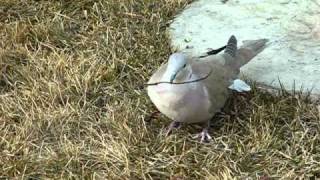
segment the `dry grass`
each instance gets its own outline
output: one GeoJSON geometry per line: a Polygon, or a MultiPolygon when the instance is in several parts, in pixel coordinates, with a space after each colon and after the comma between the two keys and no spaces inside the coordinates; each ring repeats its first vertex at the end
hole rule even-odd
{"type": "Polygon", "coordinates": [[[170,121],[161,115],[149,123],[144,122],[155,109],[141,87],[155,69],[167,58],[171,51],[164,31],[170,21],[190,0],[165,0],[161,1],[145,0],[109,0],[105,1],[91,0],[59,1],[1,0],[0,5],[0,138],[0,178],[42,179],[46,178],[79,179],[204,179],[258,178],[280,177],[284,179],[320,177],[320,106],[308,104],[307,100],[296,95],[290,95],[281,92],[278,98],[255,89],[250,95],[235,95],[227,105],[224,113],[217,116],[211,132],[214,138],[213,142],[204,145],[190,139],[190,135],[200,130],[195,126],[184,127],[166,139],[158,134],[170,121]]]}

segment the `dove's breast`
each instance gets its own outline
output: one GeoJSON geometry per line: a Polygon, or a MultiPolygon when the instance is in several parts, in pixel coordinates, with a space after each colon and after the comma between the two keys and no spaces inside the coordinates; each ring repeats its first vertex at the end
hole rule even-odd
{"type": "Polygon", "coordinates": [[[148,86],[148,94],[150,98],[160,112],[164,114],[172,120],[180,122],[193,123],[206,121],[214,115],[209,110],[211,106],[208,95],[207,89],[200,83],[191,83],[189,84],[182,84],[178,85],[168,84],[161,84],[154,86],[148,86]]]}

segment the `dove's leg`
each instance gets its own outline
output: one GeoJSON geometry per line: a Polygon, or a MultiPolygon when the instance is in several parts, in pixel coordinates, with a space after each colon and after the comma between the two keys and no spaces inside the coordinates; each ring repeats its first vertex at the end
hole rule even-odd
{"type": "Polygon", "coordinates": [[[210,127],[210,120],[208,120],[206,124],[201,133],[200,133],[193,137],[194,138],[199,138],[201,142],[210,142],[212,138],[209,134],[208,132],[210,127]]]}
{"type": "Polygon", "coordinates": [[[181,123],[176,121],[175,121],[171,122],[171,123],[167,128],[165,135],[167,136],[170,135],[173,129],[178,128],[180,127],[181,123]]]}

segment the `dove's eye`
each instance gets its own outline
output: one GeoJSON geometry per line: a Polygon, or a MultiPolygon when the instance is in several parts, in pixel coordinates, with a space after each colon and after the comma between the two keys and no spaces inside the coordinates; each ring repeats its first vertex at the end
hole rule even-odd
{"type": "Polygon", "coordinates": [[[183,67],[184,69],[186,67],[186,63],[183,67]]]}

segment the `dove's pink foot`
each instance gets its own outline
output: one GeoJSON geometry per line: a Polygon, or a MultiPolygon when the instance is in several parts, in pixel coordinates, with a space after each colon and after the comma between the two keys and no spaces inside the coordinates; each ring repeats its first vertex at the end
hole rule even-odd
{"type": "Polygon", "coordinates": [[[171,123],[167,128],[165,134],[165,136],[169,136],[171,134],[172,130],[180,127],[181,123],[176,121],[175,121],[171,122],[171,123]]]}
{"type": "Polygon", "coordinates": [[[209,134],[207,128],[204,128],[202,132],[198,134],[193,137],[195,139],[200,139],[200,142],[209,142],[213,139],[212,138],[209,134]]]}
{"type": "Polygon", "coordinates": [[[212,138],[209,134],[208,131],[210,127],[210,121],[208,121],[206,125],[203,129],[201,133],[197,134],[192,138],[196,139],[200,139],[200,142],[209,142],[213,139],[212,138]]]}

